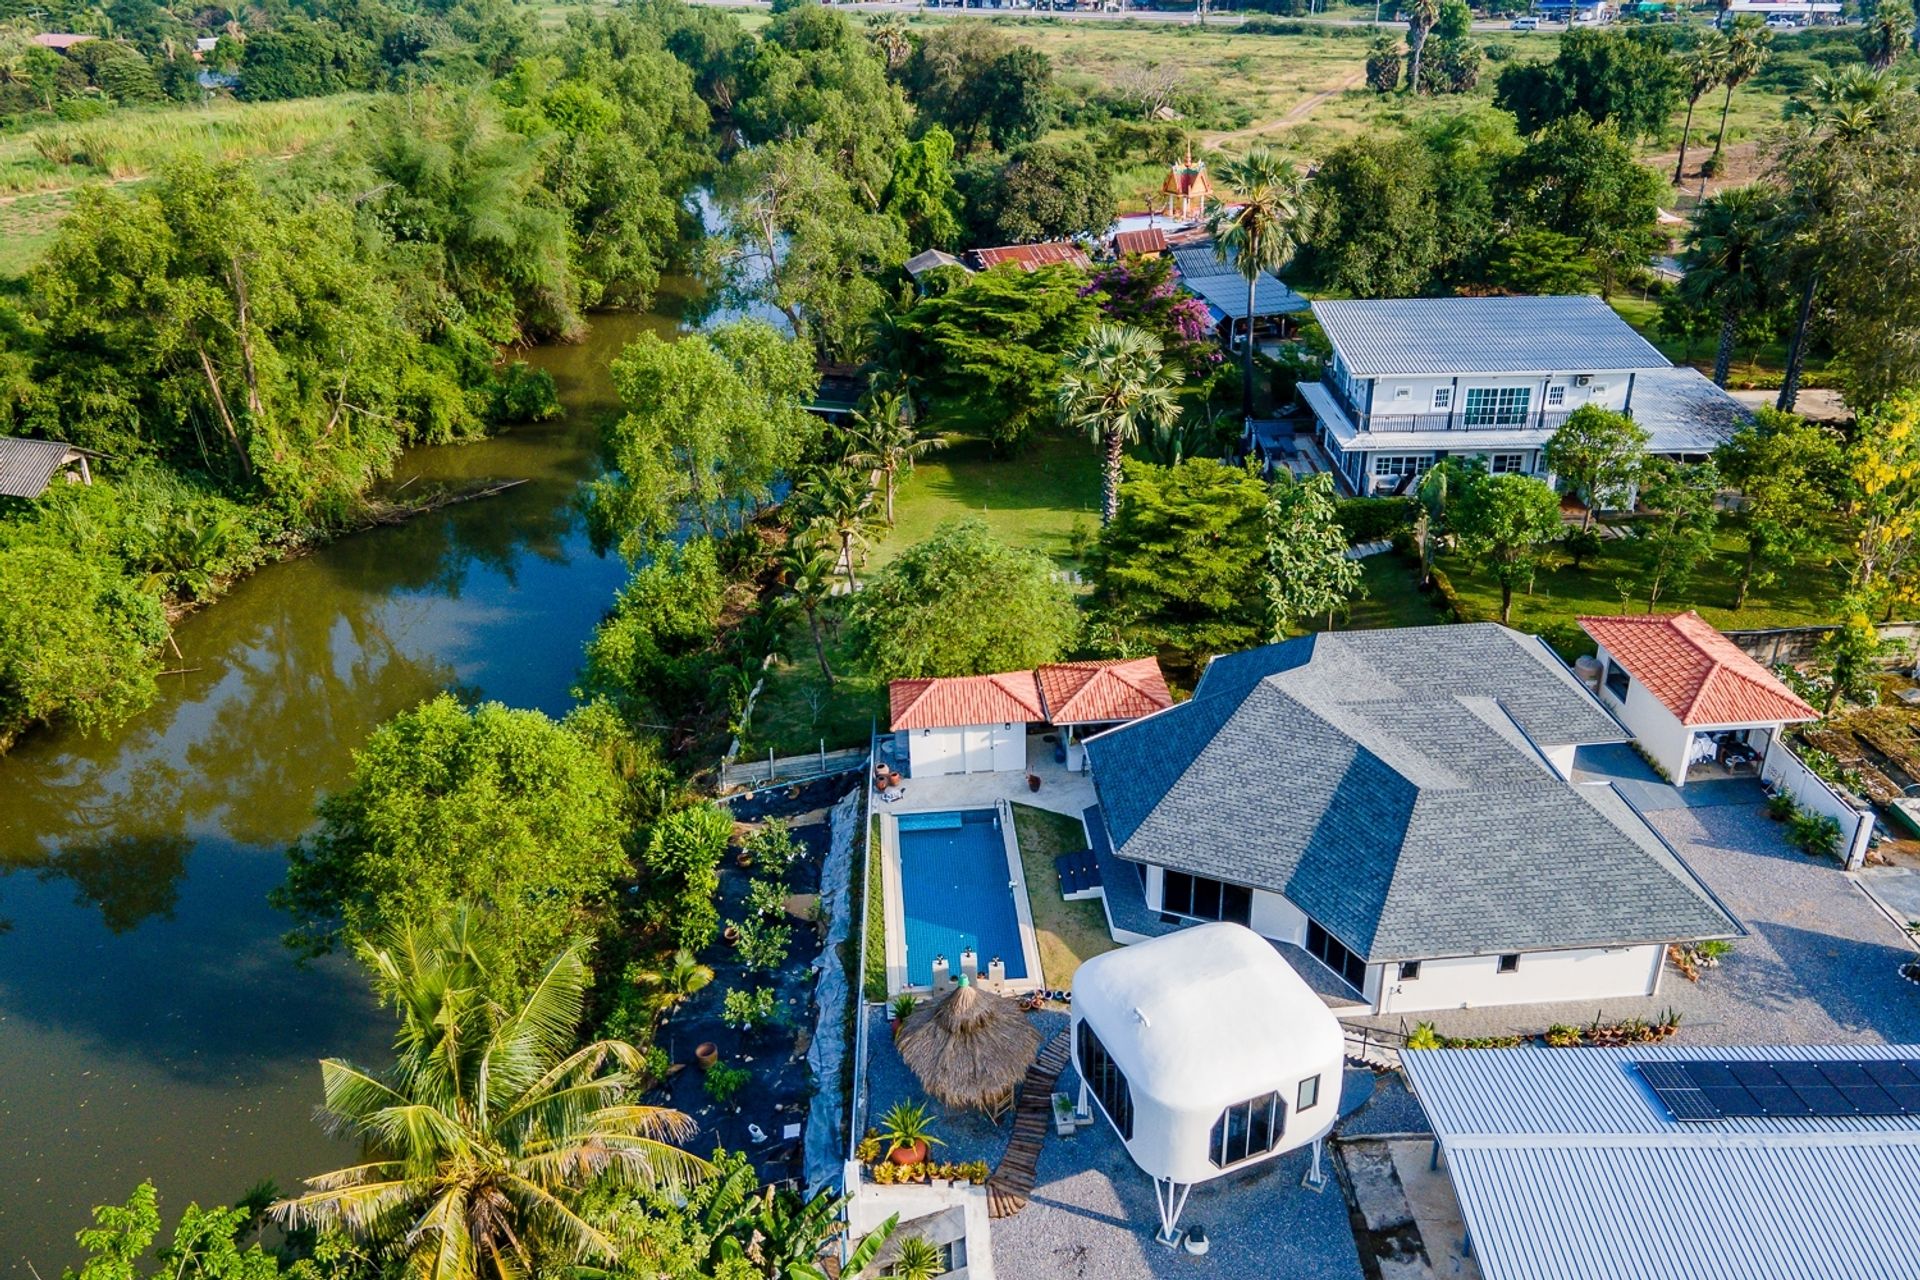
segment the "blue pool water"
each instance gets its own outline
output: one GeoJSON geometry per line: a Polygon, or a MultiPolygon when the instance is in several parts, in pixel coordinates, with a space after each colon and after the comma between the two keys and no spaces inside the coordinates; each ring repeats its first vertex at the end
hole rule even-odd
{"type": "Polygon", "coordinates": [[[898,827],[908,984],[918,986],[930,985],[934,959],[944,954],[954,975],[960,972],[960,952],[971,946],[977,953],[980,973],[985,973],[992,958],[1002,958],[1008,979],[1027,978],[1008,863],[995,812],[988,810],[899,815],[898,827]]]}

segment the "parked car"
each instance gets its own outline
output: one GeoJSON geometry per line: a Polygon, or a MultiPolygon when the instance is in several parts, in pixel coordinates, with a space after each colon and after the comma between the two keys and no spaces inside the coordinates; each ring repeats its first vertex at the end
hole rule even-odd
{"type": "Polygon", "coordinates": [[[1521,31],[1530,31],[1539,29],[1539,18],[1531,16],[1523,16],[1514,19],[1510,24],[1510,30],[1521,31]]]}
{"type": "Polygon", "coordinates": [[[1779,30],[1789,30],[1798,29],[1802,24],[1802,20],[1793,15],[1777,14],[1770,17],[1767,21],[1767,26],[1772,29],[1779,30]]]}

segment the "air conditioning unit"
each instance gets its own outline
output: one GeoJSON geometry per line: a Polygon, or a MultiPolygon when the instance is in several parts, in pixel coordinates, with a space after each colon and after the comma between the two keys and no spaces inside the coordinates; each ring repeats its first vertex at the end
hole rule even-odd
{"type": "Polygon", "coordinates": [[[1574,385],[1581,387],[1586,387],[1592,382],[1592,375],[1576,375],[1574,379],[1574,385]]]}

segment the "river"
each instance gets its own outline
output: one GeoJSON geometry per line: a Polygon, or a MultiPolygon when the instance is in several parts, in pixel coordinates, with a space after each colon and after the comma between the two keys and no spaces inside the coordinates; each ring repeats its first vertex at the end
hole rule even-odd
{"type": "Polygon", "coordinates": [[[605,364],[635,332],[675,326],[664,316],[601,316],[587,343],[529,354],[557,378],[565,417],[471,445],[411,450],[397,466],[394,483],[528,478],[504,494],[343,538],[305,557],[264,568],[176,630],[188,674],[166,677],[158,703],[110,738],[38,733],[0,760],[0,1274],[51,1278],[77,1254],[73,1241],[93,1204],[122,1202],[142,1178],[156,1182],[168,1231],[188,1201],[228,1203],[265,1177],[285,1190],[354,1156],[313,1124],[322,1055],[382,1064],[392,1029],[345,958],[300,967],[279,940],[291,923],[265,901],[284,873],[286,845],[310,826],[316,798],[348,777],[352,752],[378,723],[440,690],[564,713],[584,642],[625,576],[618,561],[593,554],[573,499],[594,468],[597,425],[613,400],[605,364]]]}

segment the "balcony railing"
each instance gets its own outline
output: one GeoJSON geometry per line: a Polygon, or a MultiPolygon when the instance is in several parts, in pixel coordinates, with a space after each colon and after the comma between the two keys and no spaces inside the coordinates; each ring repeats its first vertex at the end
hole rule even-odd
{"type": "Polygon", "coordinates": [[[1333,396],[1359,432],[1506,431],[1555,430],[1566,421],[1572,410],[1543,408],[1532,410],[1519,420],[1478,421],[1468,422],[1465,408],[1449,412],[1407,413],[1363,413],[1334,387],[1333,396]]]}

